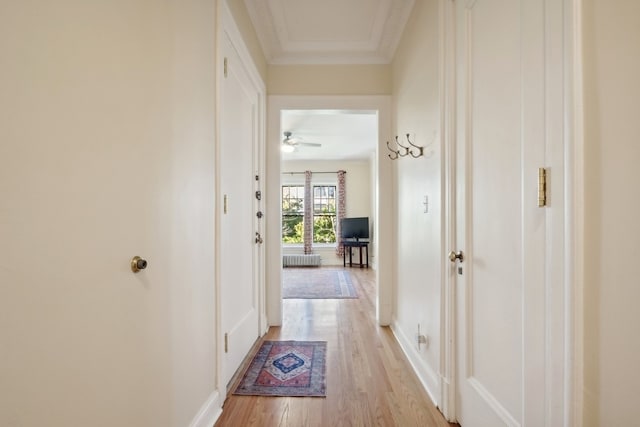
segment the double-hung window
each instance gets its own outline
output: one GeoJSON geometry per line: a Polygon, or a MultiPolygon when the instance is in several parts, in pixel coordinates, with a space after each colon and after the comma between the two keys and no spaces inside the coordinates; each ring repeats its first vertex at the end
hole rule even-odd
{"type": "Polygon", "coordinates": [[[336,243],[335,233],[336,227],[336,185],[320,185],[313,187],[313,221],[314,225],[313,230],[313,243],[336,243]]]}
{"type": "Polygon", "coordinates": [[[286,244],[298,244],[303,243],[304,217],[304,203],[312,203],[313,243],[336,243],[335,231],[336,227],[336,185],[314,185],[312,189],[312,200],[306,201],[304,195],[304,186],[298,185],[282,185],[282,241],[286,244]]]}

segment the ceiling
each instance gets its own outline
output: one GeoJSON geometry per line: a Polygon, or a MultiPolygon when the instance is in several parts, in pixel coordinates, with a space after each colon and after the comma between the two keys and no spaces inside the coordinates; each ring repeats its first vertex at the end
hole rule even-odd
{"type": "MultiPolygon", "coordinates": [[[[415,0],[244,0],[268,64],[387,64],[391,62],[414,4],[415,0]]],[[[322,147],[298,146],[294,153],[282,153],[282,160],[308,160],[367,159],[375,149],[378,138],[377,113],[369,111],[310,110],[284,111],[281,117],[281,139],[285,131],[291,132],[293,138],[302,142],[321,143],[322,147]]]]}
{"type": "Polygon", "coordinates": [[[284,110],[281,115],[281,138],[284,139],[284,132],[288,131],[292,133],[291,138],[299,142],[320,143],[322,147],[297,146],[295,151],[291,153],[282,152],[282,161],[303,160],[351,160],[368,159],[375,149],[378,138],[378,120],[377,111],[336,110],[284,110]]]}
{"type": "Polygon", "coordinates": [[[414,0],[244,0],[268,63],[273,64],[384,64],[390,63],[414,4],[414,0]]]}

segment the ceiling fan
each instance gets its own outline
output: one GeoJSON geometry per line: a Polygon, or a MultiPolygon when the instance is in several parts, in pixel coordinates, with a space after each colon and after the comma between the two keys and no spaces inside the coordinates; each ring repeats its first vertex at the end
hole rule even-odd
{"type": "Polygon", "coordinates": [[[302,142],[292,137],[292,133],[289,131],[284,131],[284,138],[281,145],[282,151],[287,152],[291,152],[295,151],[298,146],[321,147],[321,143],[314,143],[302,142]]]}

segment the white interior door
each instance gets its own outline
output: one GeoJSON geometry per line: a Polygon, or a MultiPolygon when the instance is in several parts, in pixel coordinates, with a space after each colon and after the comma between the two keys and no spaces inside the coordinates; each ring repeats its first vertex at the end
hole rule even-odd
{"type": "Polygon", "coordinates": [[[259,336],[259,300],[255,258],[260,252],[255,250],[256,242],[255,180],[254,157],[259,124],[257,119],[258,95],[232,43],[225,33],[222,40],[226,71],[221,81],[220,125],[221,135],[219,156],[221,210],[219,263],[221,286],[221,325],[224,336],[223,384],[227,384],[259,336]]]}
{"type": "Polygon", "coordinates": [[[460,0],[456,7],[457,47],[457,103],[456,228],[457,250],[462,250],[465,259],[455,261],[456,305],[457,384],[456,417],[462,426],[545,426],[545,327],[546,254],[545,249],[547,218],[545,210],[537,206],[538,168],[545,165],[545,140],[550,124],[545,122],[545,0],[460,0]]]}

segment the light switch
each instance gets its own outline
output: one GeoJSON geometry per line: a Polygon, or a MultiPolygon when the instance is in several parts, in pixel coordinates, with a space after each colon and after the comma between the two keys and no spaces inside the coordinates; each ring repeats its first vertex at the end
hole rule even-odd
{"type": "Polygon", "coordinates": [[[425,195],[423,201],[424,209],[424,213],[428,213],[429,209],[429,206],[428,195],[425,195]]]}

